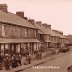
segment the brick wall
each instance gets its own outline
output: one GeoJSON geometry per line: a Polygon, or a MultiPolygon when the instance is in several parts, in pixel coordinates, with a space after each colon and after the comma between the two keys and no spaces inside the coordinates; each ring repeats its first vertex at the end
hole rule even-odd
{"type": "MultiPolygon", "coordinates": [[[[6,37],[11,38],[20,38],[18,37],[23,38],[25,38],[25,29],[29,30],[28,31],[28,37],[26,38],[35,38],[35,31],[37,31],[37,30],[29,28],[22,27],[18,26],[10,25],[5,25],[5,31],[6,37]]],[[[1,29],[1,28],[0,27],[0,29],[1,29]]]]}
{"type": "Polygon", "coordinates": [[[28,38],[35,38],[35,30],[33,29],[28,29],[28,38]]]}

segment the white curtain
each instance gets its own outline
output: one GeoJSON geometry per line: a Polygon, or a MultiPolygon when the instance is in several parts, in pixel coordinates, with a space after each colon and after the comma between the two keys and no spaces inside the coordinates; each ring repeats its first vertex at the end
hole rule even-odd
{"type": "Polygon", "coordinates": [[[4,55],[4,44],[1,44],[1,55],[4,55]]]}
{"type": "Polygon", "coordinates": [[[37,46],[36,47],[36,43],[34,43],[34,50],[36,50],[37,46]]]}
{"type": "Polygon", "coordinates": [[[16,52],[19,53],[20,51],[20,44],[17,44],[16,47],[16,52]]]}

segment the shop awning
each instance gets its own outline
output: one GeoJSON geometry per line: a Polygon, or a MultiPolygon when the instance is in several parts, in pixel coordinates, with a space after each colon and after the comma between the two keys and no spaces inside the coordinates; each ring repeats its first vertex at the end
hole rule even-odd
{"type": "Polygon", "coordinates": [[[32,42],[41,42],[37,39],[0,39],[0,43],[22,43],[25,42],[23,43],[32,42]]]}

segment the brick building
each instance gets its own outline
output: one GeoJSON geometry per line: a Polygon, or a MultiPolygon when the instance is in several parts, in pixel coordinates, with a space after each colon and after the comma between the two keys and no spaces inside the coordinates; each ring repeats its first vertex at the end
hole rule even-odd
{"type": "MultiPolygon", "coordinates": [[[[66,43],[64,42],[66,42],[66,38],[63,34],[62,32],[56,30],[52,30],[51,27],[52,26],[45,23],[42,24],[41,21],[35,21],[37,22],[33,24],[38,28],[38,37],[41,42],[45,45],[47,46],[45,47],[52,47],[57,48],[59,43],[59,45],[66,43]]],[[[34,21],[34,20],[33,19],[33,21],[34,21]]]]}
{"type": "Polygon", "coordinates": [[[64,46],[67,40],[67,38],[64,34],[63,36],[63,32],[56,30],[51,30],[53,31],[57,34],[58,38],[58,42],[59,44],[64,46]]]}
{"type": "Polygon", "coordinates": [[[8,10],[8,8],[6,4],[0,4],[0,54],[9,54],[20,53],[21,51],[22,50],[26,48],[31,50],[32,53],[34,50],[38,50],[42,44],[49,48],[49,47],[53,47],[56,48],[58,44],[62,44],[66,42],[66,40],[68,40],[66,36],[63,35],[63,33],[57,30],[53,30],[52,31],[51,26],[50,24],[48,25],[47,23],[43,23],[43,25],[41,21],[36,21],[36,23],[34,19],[28,19],[28,18],[24,16],[24,12],[22,11],[15,12],[17,13],[15,14],[8,12],[7,8],[8,10]]]}
{"type": "Polygon", "coordinates": [[[40,21],[36,21],[35,26],[39,29],[38,33],[38,37],[42,44],[46,45],[46,47],[50,47],[49,46],[51,42],[51,38],[50,40],[51,36],[50,31],[44,27],[44,23],[43,25],[40,21]]]}
{"type": "Polygon", "coordinates": [[[15,14],[8,12],[7,7],[7,5],[5,4],[0,4],[0,53],[1,55],[8,54],[20,53],[22,49],[28,48],[27,49],[29,48],[32,52],[37,49],[39,48],[39,42],[41,42],[37,39],[38,37],[38,29],[27,20],[26,19],[25,17],[24,19],[24,12],[16,12],[16,14],[15,14]]]}

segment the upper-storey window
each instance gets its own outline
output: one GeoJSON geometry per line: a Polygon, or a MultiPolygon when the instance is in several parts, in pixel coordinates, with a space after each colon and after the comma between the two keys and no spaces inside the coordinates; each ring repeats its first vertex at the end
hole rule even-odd
{"type": "Polygon", "coordinates": [[[35,39],[37,36],[37,32],[35,30],[35,39]]]}
{"type": "Polygon", "coordinates": [[[49,40],[51,40],[51,36],[49,36],[49,40]]]}
{"type": "Polygon", "coordinates": [[[5,36],[5,25],[2,25],[2,36],[5,36]]]}
{"type": "Polygon", "coordinates": [[[28,35],[28,31],[29,30],[25,29],[25,37],[29,36],[28,35]]]}

